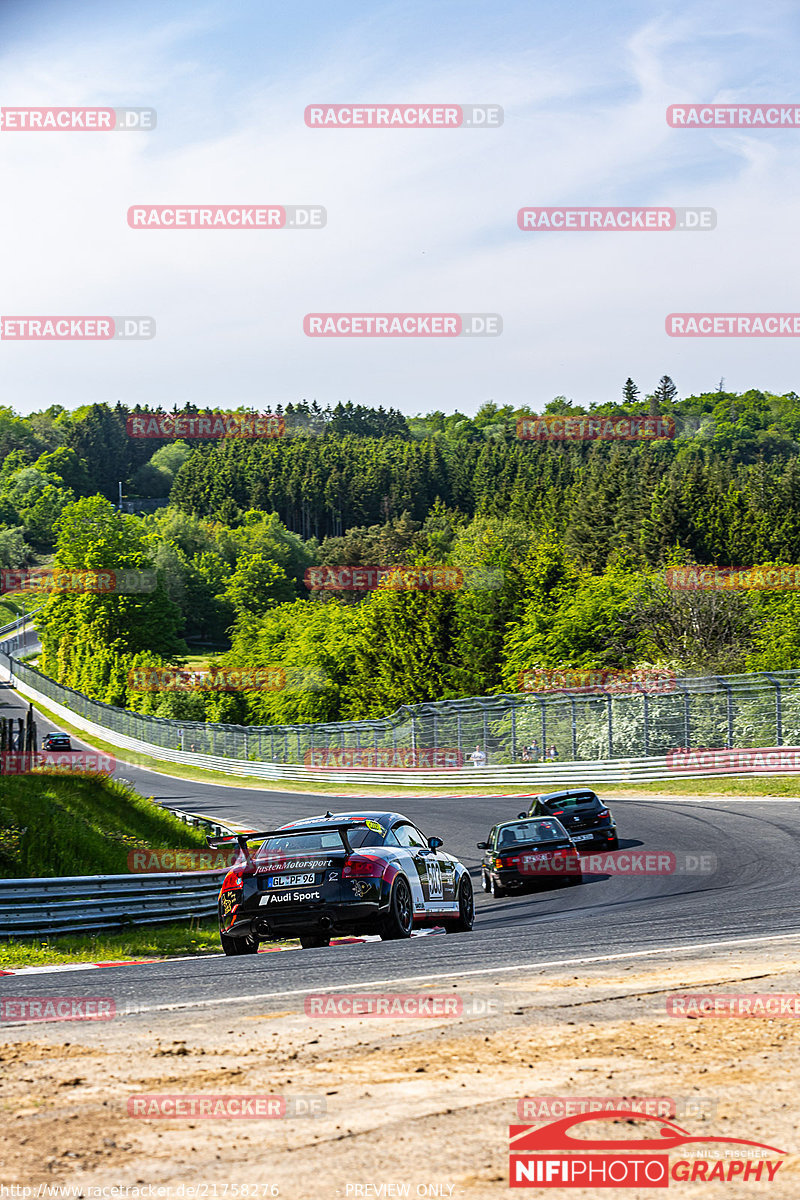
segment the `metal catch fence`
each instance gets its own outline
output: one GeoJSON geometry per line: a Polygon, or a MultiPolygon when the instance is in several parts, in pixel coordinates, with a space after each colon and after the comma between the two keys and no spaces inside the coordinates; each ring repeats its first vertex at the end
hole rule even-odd
{"type": "Polygon", "coordinates": [[[435,769],[469,761],[476,750],[485,757],[482,765],[497,767],[544,760],[545,750],[554,745],[560,761],[589,761],[657,757],[679,748],[730,748],[800,746],[800,670],[676,679],[670,689],[652,693],[643,685],[634,685],[623,695],[597,688],[590,694],[578,692],[505,694],[402,706],[383,719],[295,725],[243,726],[177,720],[136,713],[99,702],[53,681],[35,668],[10,657],[8,665],[15,678],[38,693],[112,733],[173,752],[246,762],[318,767],[334,764],[380,770],[414,767],[435,769]]]}

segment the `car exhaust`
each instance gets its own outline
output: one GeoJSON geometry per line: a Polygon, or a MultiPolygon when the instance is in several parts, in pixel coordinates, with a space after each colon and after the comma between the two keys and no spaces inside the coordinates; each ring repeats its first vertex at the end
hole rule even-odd
{"type": "Polygon", "coordinates": [[[332,921],[330,917],[326,916],[322,916],[319,923],[322,930],[328,930],[332,928],[332,921]]]}
{"type": "Polygon", "coordinates": [[[270,924],[266,917],[263,916],[256,919],[253,923],[253,930],[259,937],[268,937],[270,933],[270,924]]]}

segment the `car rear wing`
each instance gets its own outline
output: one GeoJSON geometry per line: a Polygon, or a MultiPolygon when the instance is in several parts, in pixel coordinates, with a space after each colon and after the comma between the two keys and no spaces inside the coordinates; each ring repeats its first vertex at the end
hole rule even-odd
{"type": "Polygon", "coordinates": [[[301,826],[284,829],[225,835],[207,838],[207,845],[213,849],[223,846],[235,841],[245,856],[249,858],[248,842],[262,841],[275,837],[297,837],[310,833],[331,832],[335,831],[339,833],[343,846],[347,853],[353,852],[348,837],[348,831],[367,827],[367,820],[338,823],[330,822],[322,824],[301,826]]]}

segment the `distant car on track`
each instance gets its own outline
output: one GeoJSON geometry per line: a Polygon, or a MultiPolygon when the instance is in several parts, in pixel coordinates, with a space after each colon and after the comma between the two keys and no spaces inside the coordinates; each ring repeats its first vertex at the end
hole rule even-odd
{"type": "Polygon", "coordinates": [[[49,733],[44,736],[42,743],[42,750],[47,751],[70,751],[73,749],[69,735],[62,733],[49,733]]]}
{"type": "Polygon", "coordinates": [[[358,812],[310,817],[270,831],[206,839],[212,849],[237,840],[242,855],[223,880],[219,901],[221,945],[226,955],[256,954],[260,940],[299,938],[304,949],[328,945],[333,935],[378,934],[384,939],[408,939],[415,927],[443,926],[448,933],[471,930],[474,920],[474,897],[468,870],[453,856],[441,850],[441,838],[426,838],[410,820],[397,812],[358,812]],[[248,843],[261,843],[251,854],[248,843]]]}
{"type": "Polygon", "coordinates": [[[580,855],[574,842],[559,820],[552,818],[524,819],[498,824],[491,830],[487,841],[476,844],[478,848],[485,851],[481,869],[483,890],[498,899],[511,890],[521,890],[538,884],[559,882],[573,885],[583,883],[580,855]]]}
{"type": "Polygon", "coordinates": [[[577,788],[537,796],[533,801],[527,813],[519,813],[520,817],[556,816],[580,849],[587,849],[591,846],[614,850],[620,846],[616,824],[608,807],[591,789],[577,788]]]}

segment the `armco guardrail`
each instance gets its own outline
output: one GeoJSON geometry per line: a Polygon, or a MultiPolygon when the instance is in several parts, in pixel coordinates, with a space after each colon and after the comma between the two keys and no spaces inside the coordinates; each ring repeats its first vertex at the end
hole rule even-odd
{"type": "Polygon", "coordinates": [[[382,754],[417,752],[449,754],[466,761],[478,746],[492,767],[522,765],[524,747],[538,743],[539,752],[554,744],[561,760],[590,762],[658,757],[680,747],[737,747],[794,745],[800,743],[800,671],[761,672],[744,675],[668,678],[653,692],[644,684],[632,682],[620,691],[599,686],[577,691],[525,692],[404,705],[383,719],[287,725],[246,726],[160,717],[111,706],[57,683],[30,665],[13,660],[15,680],[57,704],[105,729],[119,745],[125,737],[160,748],[244,762],[316,767],[330,752],[349,751],[382,754]]]}
{"type": "Polygon", "coordinates": [[[201,871],[142,877],[127,875],[85,876],[62,878],[0,879],[0,937],[25,937],[56,933],[89,931],[215,915],[218,890],[225,871],[201,871]]]}
{"type": "MultiPolygon", "coordinates": [[[[791,774],[800,769],[792,761],[726,769],[677,767],[667,754],[602,756],[602,739],[594,756],[563,756],[563,760],[532,764],[497,762],[490,742],[502,735],[512,747],[523,744],[525,705],[545,706],[548,702],[537,696],[487,698],[486,703],[501,704],[499,720],[490,723],[484,710],[486,740],[478,743],[490,747],[488,766],[453,769],[343,770],[247,755],[249,737],[255,745],[263,745],[263,737],[288,742],[287,727],[248,728],[220,725],[192,725],[115,709],[56,683],[32,668],[0,653],[0,679],[6,672],[22,696],[49,709],[57,718],[132,755],[234,775],[264,779],[402,786],[470,788],[504,785],[541,790],[562,786],[649,782],[684,777],[791,774]],[[191,737],[201,737],[213,747],[218,741],[239,754],[217,754],[184,748],[191,737]],[[132,736],[118,725],[117,718],[143,734],[153,731],[159,739],[132,736]],[[519,709],[502,710],[503,701],[519,701],[519,709]]],[[[767,675],[682,680],[680,700],[682,740],[676,733],[673,747],[697,745],[704,731],[708,736],[703,746],[752,748],[760,735],[762,755],[799,756],[800,736],[787,746],[786,733],[800,734],[800,672],[778,672],[767,675]]],[[[430,728],[430,719],[441,722],[432,735],[433,745],[443,745],[443,717],[419,718],[411,714],[412,747],[424,746],[419,733],[430,728]]],[[[645,744],[652,745],[665,738],[652,727],[658,715],[655,698],[631,697],[652,725],[645,744]]],[[[294,726],[299,747],[303,736],[318,748],[332,726],[294,726]]],[[[367,749],[356,726],[343,724],[339,728],[343,749],[367,749]],[[354,728],[356,740],[345,743],[354,728]]],[[[596,698],[574,697],[569,700],[574,746],[583,705],[596,705],[596,698]]],[[[611,741],[616,700],[602,701],[611,741]]],[[[399,746],[400,742],[394,716],[383,722],[399,746]]],[[[467,700],[442,704],[470,705],[467,700]]],[[[415,707],[437,710],[435,704],[415,707]]],[[[548,718],[542,716],[543,734],[548,718]]]]}
{"type": "MultiPolygon", "coordinates": [[[[136,755],[233,775],[273,780],[294,780],[310,782],[377,784],[389,787],[485,788],[490,786],[511,785],[533,791],[553,790],[560,786],[600,786],[604,783],[640,783],[679,778],[706,778],[710,776],[772,775],[800,773],[800,747],[781,746],[758,749],[765,761],[750,766],[746,772],[738,765],[715,767],[712,771],[705,762],[697,767],[677,765],[666,755],[624,759],[553,762],[507,766],[465,767],[460,769],[435,771],[329,770],[278,763],[255,762],[173,750],[121,735],[114,734],[114,745],[135,759],[136,755]]],[[[15,686],[28,700],[44,703],[58,718],[100,739],[108,739],[108,731],[37,692],[26,683],[17,680],[15,686]]]]}

